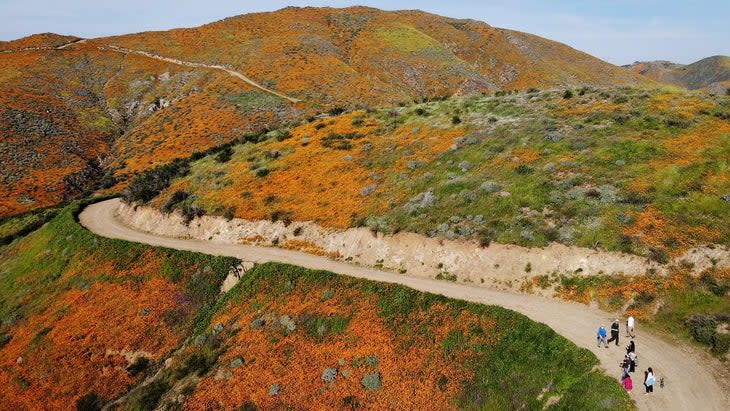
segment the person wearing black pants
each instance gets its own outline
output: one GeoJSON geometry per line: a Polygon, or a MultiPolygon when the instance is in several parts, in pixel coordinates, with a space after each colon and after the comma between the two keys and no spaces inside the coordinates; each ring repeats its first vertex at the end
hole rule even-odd
{"type": "Polygon", "coordinates": [[[619,321],[615,320],[611,326],[611,337],[608,341],[608,344],[609,343],[615,340],[615,345],[618,346],[619,344],[619,321]]]}

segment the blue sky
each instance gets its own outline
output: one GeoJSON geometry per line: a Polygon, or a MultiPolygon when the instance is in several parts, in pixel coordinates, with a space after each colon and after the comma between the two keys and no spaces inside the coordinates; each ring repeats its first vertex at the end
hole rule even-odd
{"type": "Polygon", "coordinates": [[[398,0],[321,1],[271,0],[265,1],[197,0],[116,0],[112,2],[101,0],[0,0],[0,40],[10,40],[41,31],[92,37],[143,31],[195,26],[235,15],[258,11],[269,11],[288,6],[325,6],[340,7],[361,4],[388,10],[403,9],[419,9],[446,16],[482,20],[494,26],[514,29],[540,35],[569,45],[615,64],[624,64],[639,60],[663,59],[683,63],[689,63],[711,55],[730,55],[730,0],[693,1],[625,0],[564,0],[451,1],[443,0],[402,1],[398,0]]]}

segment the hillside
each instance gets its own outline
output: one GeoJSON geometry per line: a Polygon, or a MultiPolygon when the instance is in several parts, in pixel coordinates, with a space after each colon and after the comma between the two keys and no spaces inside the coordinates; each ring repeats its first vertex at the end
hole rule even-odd
{"type": "Polygon", "coordinates": [[[150,202],[164,211],[180,210],[191,219],[204,213],[253,220],[312,221],[329,228],[364,226],[385,233],[408,231],[439,238],[477,240],[485,246],[492,241],[542,247],[552,242],[639,254],[663,264],[693,247],[715,244],[730,245],[727,228],[730,223],[730,176],[727,163],[730,134],[730,98],[682,92],[584,88],[572,91],[535,91],[491,97],[460,98],[318,118],[291,128],[260,135],[199,159],[156,170],[134,180],[126,194],[128,201],[150,202]]]}
{"type": "Polygon", "coordinates": [[[542,324],[505,309],[462,302],[407,289],[279,264],[256,265],[228,294],[217,294],[223,280],[238,260],[152,247],[94,236],[73,221],[79,207],[78,203],[61,211],[48,225],[0,250],[0,315],[3,321],[0,330],[0,403],[4,409],[90,409],[119,399],[115,409],[171,409],[182,404],[185,409],[266,409],[316,403],[331,408],[398,408],[404,404],[420,409],[526,408],[537,409],[550,402],[554,409],[634,409],[633,403],[614,379],[592,369],[598,359],[588,351],[575,346],[542,324]]]}
{"type": "Polygon", "coordinates": [[[647,80],[564,45],[529,34],[495,28],[481,22],[453,19],[416,11],[388,12],[359,7],[344,9],[314,8],[289,8],[274,12],[238,16],[195,28],[84,40],[49,33],[3,43],[0,64],[0,123],[0,161],[3,165],[0,189],[0,217],[66,201],[96,186],[123,186],[129,175],[231,140],[242,135],[276,127],[302,117],[342,107],[377,106],[416,101],[438,96],[471,95],[504,90],[588,85],[601,86],[649,84],[647,80]],[[222,70],[232,70],[266,88],[304,101],[295,105],[222,70]]]}
{"type": "Polygon", "coordinates": [[[637,62],[624,66],[635,72],[650,78],[656,82],[671,84],[687,88],[691,90],[706,89],[716,94],[727,94],[727,90],[730,89],[730,56],[712,56],[688,65],[682,65],[664,61],[637,62]]]}

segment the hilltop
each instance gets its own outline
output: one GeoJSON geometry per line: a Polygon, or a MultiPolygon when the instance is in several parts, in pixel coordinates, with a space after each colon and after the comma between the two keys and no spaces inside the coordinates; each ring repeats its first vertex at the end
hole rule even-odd
{"type": "Polygon", "coordinates": [[[0,216],[12,215],[72,199],[94,187],[124,186],[130,175],[247,135],[270,129],[306,116],[344,108],[388,105],[454,95],[471,95],[516,89],[650,84],[646,79],[557,42],[471,20],[459,20],[416,11],[387,12],[369,8],[355,7],[344,9],[318,8],[293,8],[234,17],[199,27],[84,40],[49,33],[3,43],[0,65],[0,130],[5,138],[0,145],[0,160],[3,164],[0,216]]]}
{"type": "Polygon", "coordinates": [[[716,94],[726,94],[730,86],[730,56],[712,56],[688,65],[683,65],[665,61],[659,61],[637,62],[623,67],[650,78],[656,82],[671,84],[687,88],[691,90],[706,89],[716,94]]]}

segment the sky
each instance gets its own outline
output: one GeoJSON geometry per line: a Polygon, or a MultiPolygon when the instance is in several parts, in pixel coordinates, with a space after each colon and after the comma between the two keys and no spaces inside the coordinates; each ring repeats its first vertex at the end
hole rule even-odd
{"type": "Polygon", "coordinates": [[[180,27],[191,27],[245,13],[276,10],[288,6],[317,6],[344,7],[354,5],[365,5],[387,10],[418,9],[450,17],[480,20],[494,26],[527,32],[558,41],[618,65],[647,60],[665,60],[687,64],[712,55],[730,55],[730,0],[664,0],[509,0],[505,1],[477,0],[450,1],[444,0],[404,1],[400,0],[308,1],[166,0],[0,0],[0,40],[11,40],[35,33],[50,32],[88,37],[95,37],[180,27]]]}

